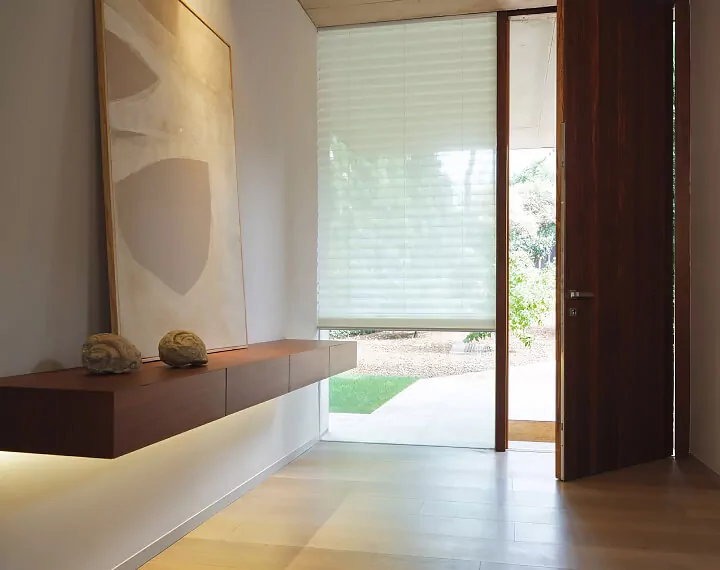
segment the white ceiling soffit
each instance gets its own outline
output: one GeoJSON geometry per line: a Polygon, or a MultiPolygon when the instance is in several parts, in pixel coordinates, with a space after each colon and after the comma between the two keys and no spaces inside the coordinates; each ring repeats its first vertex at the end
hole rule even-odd
{"type": "Polygon", "coordinates": [[[510,149],[552,148],[556,146],[556,89],[557,77],[556,54],[556,14],[543,14],[511,18],[510,25],[510,149]]]}
{"type": "Polygon", "coordinates": [[[298,0],[318,28],[436,17],[461,15],[556,6],[558,0],[298,0]]]}

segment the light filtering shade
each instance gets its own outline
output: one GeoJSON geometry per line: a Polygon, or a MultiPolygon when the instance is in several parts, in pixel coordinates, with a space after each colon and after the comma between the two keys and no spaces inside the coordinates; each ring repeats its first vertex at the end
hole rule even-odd
{"type": "Polygon", "coordinates": [[[497,97],[497,31],[496,14],[464,18],[320,31],[318,46],[318,153],[319,181],[318,319],[320,328],[361,328],[473,330],[495,330],[497,97]]]}

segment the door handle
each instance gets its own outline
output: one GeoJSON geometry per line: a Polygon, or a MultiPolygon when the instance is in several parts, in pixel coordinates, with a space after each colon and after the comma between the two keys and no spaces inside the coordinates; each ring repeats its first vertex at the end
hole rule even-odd
{"type": "Polygon", "coordinates": [[[584,292],[573,290],[569,290],[569,296],[570,300],[588,300],[594,298],[594,293],[590,292],[584,292]]]}

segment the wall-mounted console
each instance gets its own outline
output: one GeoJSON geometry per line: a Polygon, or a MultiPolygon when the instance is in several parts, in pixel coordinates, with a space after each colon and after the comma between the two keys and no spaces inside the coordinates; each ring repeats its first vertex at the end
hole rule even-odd
{"type": "Polygon", "coordinates": [[[144,364],[140,371],[122,376],[99,376],[90,374],[81,368],[0,379],[0,451],[7,451],[100,458],[116,458],[317,382],[355,367],[357,360],[356,342],[284,340],[252,345],[245,349],[212,354],[207,367],[190,369],[172,369],[159,362],[144,364]]]}

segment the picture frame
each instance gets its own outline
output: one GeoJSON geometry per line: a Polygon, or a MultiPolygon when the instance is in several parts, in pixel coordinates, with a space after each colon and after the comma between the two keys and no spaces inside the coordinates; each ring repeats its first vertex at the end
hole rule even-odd
{"type": "Polygon", "coordinates": [[[231,45],[182,0],[95,0],[96,43],[109,286],[112,329],[137,345],[146,360],[158,359],[157,343],[168,330],[190,330],[202,338],[210,352],[245,348],[248,340],[236,147],[231,45]]]}

